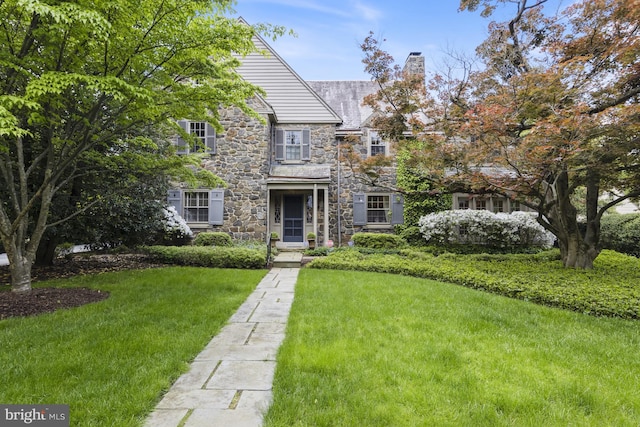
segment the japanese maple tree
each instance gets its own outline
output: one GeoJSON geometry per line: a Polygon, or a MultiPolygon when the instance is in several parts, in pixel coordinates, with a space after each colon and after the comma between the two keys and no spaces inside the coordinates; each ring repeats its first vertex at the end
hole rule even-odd
{"type": "MultiPolygon", "coordinates": [[[[542,225],[556,236],[565,267],[589,269],[599,253],[600,219],[607,210],[626,200],[640,195],[640,61],[640,8],[636,0],[588,0],[575,3],[557,14],[544,13],[545,0],[462,0],[460,10],[475,11],[480,8],[487,17],[503,3],[517,6],[510,22],[489,24],[489,37],[475,50],[485,66],[475,72],[466,66],[465,72],[456,76],[436,75],[425,85],[426,90],[411,90],[403,94],[395,90],[407,76],[395,72],[395,79],[382,80],[380,96],[371,103],[383,119],[377,122],[400,146],[421,141],[420,150],[413,150],[412,161],[424,171],[427,178],[451,190],[505,195],[535,210],[542,225]],[[582,210],[587,218],[579,218],[575,192],[585,190],[582,210]],[[597,204],[604,192],[614,195],[607,204],[597,204]],[[404,127],[398,132],[398,116],[404,117],[404,127]],[[399,96],[406,101],[401,105],[394,96],[399,96]],[[411,106],[400,110],[396,105],[411,106]]],[[[366,61],[374,79],[387,75],[378,69],[392,70],[392,63],[378,60],[385,57],[376,40],[369,40],[366,61]]]]}

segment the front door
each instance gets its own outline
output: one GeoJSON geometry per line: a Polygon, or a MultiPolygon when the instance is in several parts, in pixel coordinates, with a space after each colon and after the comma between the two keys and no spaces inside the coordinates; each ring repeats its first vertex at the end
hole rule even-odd
{"type": "Polygon", "coordinates": [[[299,195],[294,196],[290,195],[288,196],[284,196],[284,213],[283,242],[303,242],[304,214],[303,196],[299,195]]]}

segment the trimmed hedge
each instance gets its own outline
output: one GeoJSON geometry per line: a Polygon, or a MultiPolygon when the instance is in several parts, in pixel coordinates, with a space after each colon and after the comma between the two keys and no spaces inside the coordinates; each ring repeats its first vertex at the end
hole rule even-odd
{"type": "Polygon", "coordinates": [[[600,243],[603,248],[613,250],[635,256],[640,258],[640,214],[634,213],[632,214],[616,214],[604,215],[601,220],[601,232],[600,243]]]}
{"type": "Polygon", "coordinates": [[[448,282],[550,306],[558,307],[593,315],[636,319],[640,318],[640,259],[606,250],[596,259],[594,270],[581,271],[563,268],[558,250],[551,250],[532,255],[469,255],[445,254],[438,256],[410,249],[401,250],[400,255],[366,255],[353,249],[337,251],[324,258],[317,258],[306,266],[310,268],[353,270],[409,275],[448,282]]]}
{"type": "Polygon", "coordinates": [[[403,247],[407,245],[407,242],[401,237],[393,234],[375,233],[356,233],[350,238],[356,246],[374,249],[395,249],[403,247]]]}
{"type": "Polygon", "coordinates": [[[201,232],[196,235],[193,244],[195,246],[223,246],[227,247],[233,245],[230,235],[226,233],[222,232],[201,232]]]}
{"type": "Polygon", "coordinates": [[[266,267],[266,252],[261,250],[237,247],[212,247],[190,246],[181,247],[167,246],[148,246],[141,250],[155,261],[162,263],[177,265],[219,268],[258,269],[266,267]]]}

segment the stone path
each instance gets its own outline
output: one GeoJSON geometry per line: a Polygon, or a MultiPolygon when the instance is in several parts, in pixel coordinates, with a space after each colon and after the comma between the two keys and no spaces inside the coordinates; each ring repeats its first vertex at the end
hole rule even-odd
{"type": "Polygon", "coordinates": [[[284,338],[286,325],[294,294],[299,268],[273,268],[258,285],[256,289],[240,307],[221,331],[194,360],[189,371],[176,381],[146,421],[145,427],[205,427],[228,426],[239,427],[256,427],[261,425],[263,416],[272,400],[272,386],[278,349],[284,338]]]}

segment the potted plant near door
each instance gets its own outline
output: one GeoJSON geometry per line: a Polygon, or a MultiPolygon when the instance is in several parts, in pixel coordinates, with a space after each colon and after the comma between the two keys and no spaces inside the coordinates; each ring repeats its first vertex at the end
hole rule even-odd
{"type": "Polygon", "coordinates": [[[310,231],[307,235],[307,237],[308,245],[309,249],[315,249],[316,243],[316,237],[315,233],[311,232],[310,231]]]}
{"type": "Polygon", "coordinates": [[[276,242],[280,240],[279,236],[277,232],[271,232],[270,237],[270,242],[271,248],[275,248],[276,244],[276,242]]]}

